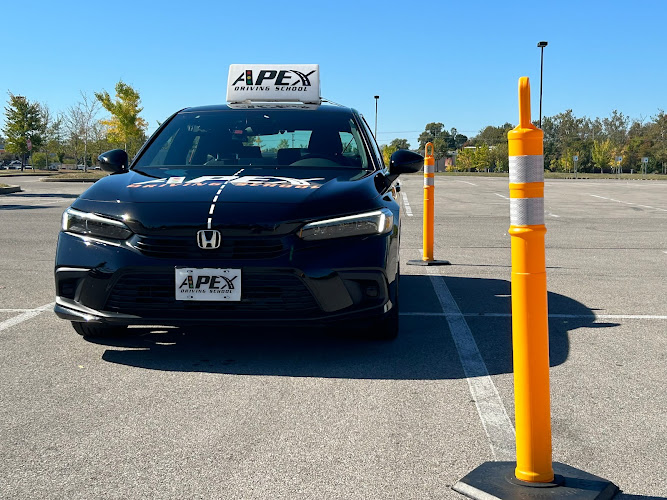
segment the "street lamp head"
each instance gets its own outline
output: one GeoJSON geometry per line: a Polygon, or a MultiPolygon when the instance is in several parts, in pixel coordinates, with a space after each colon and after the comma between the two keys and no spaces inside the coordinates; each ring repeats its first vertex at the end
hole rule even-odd
{"type": "Polygon", "coordinates": [[[537,43],[537,47],[542,48],[546,47],[548,44],[548,42],[546,41],[541,41],[537,43]]]}
{"type": "Polygon", "coordinates": [[[379,99],[380,96],[379,95],[375,95],[374,97],[375,99],[379,99]]]}

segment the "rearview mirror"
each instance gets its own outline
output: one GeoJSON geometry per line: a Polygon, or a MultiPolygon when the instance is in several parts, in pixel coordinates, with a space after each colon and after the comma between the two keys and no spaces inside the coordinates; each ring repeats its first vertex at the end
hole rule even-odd
{"type": "Polygon", "coordinates": [[[397,150],[391,155],[389,169],[390,173],[388,178],[392,183],[400,174],[407,173],[415,173],[421,170],[424,164],[424,158],[420,154],[405,150],[397,150]]]}
{"type": "Polygon", "coordinates": [[[121,149],[116,149],[105,152],[98,156],[98,163],[101,168],[106,171],[114,174],[128,171],[128,164],[129,162],[127,152],[121,149]]]}

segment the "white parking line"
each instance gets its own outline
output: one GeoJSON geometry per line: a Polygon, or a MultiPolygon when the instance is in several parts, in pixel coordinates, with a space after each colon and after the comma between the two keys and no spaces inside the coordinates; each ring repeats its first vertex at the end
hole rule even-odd
{"type": "Polygon", "coordinates": [[[456,182],[459,182],[468,184],[473,186],[477,186],[478,185],[471,182],[460,180],[456,180],[456,182]]]}
{"type": "Polygon", "coordinates": [[[592,194],[588,195],[597,198],[615,202],[628,205],[651,209],[661,211],[667,212],[667,209],[638,204],[630,202],[623,201],[592,194]]]}
{"type": "Polygon", "coordinates": [[[510,198],[498,193],[494,193],[495,195],[507,200],[511,199],[510,198]]]}
{"type": "Polygon", "coordinates": [[[490,376],[470,330],[462,314],[448,288],[442,276],[431,276],[431,281],[449,326],[470,390],[487,437],[495,460],[515,460],[516,455],[515,446],[515,431],[497,390],[490,376]]]}
{"type": "Polygon", "coordinates": [[[548,213],[548,217],[549,216],[557,218],[560,218],[560,216],[552,213],[548,213]]]}
{"type": "MultiPolygon", "coordinates": [[[[621,319],[630,319],[667,320],[667,315],[629,315],[587,314],[555,314],[548,314],[548,318],[575,319],[593,319],[598,320],[621,319]]],[[[474,317],[481,318],[485,317],[494,318],[510,318],[513,316],[509,313],[463,313],[462,316],[467,317],[474,317]]],[[[401,312],[400,316],[434,316],[445,317],[448,313],[430,312],[401,312]]]]}
{"type": "Polygon", "coordinates": [[[403,199],[405,212],[406,212],[407,216],[413,216],[412,210],[406,193],[402,190],[401,193],[403,199]]]}
{"type": "Polygon", "coordinates": [[[0,332],[6,329],[21,323],[34,317],[49,309],[53,308],[56,303],[52,302],[35,309],[28,310],[19,315],[4,321],[0,323],[0,332]]]}

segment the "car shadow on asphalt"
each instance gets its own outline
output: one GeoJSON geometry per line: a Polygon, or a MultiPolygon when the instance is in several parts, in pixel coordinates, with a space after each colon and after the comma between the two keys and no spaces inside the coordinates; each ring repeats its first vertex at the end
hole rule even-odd
{"type": "Polygon", "coordinates": [[[12,204],[8,205],[0,205],[0,210],[29,210],[40,209],[53,208],[55,205],[17,205],[12,204]]]}
{"type": "Polygon", "coordinates": [[[12,193],[10,198],[61,198],[74,199],[78,198],[79,194],[55,193],[28,193],[20,192],[18,193],[12,193]]]}
{"type": "Polygon", "coordinates": [[[667,500],[667,497],[657,496],[651,496],[637,495],[627,494],[621,491],[614,496],[614,500],[667,500]]]}
{"type": "MultiPolygon", "coordinates": [[[[188,327],[180,328],[132,327],[126,337],[89,340],[109,347],[102,356],[105,361],[152,370],[271,376],[404,380],[460,379],[465,377],[450,330],[429,276],[403,276],[401,280],[400,333],[396,340],[389,342],[364,339],[349,332],[314,328],[280,328],[272,325],[260,326],[226,325],[215,328],[188,327]]],[[[445,276],[434,279],[444,279],[459,308],[463,313],[490,374],[512,373],[510,282],[505,280],[445,276]]],[[[556,366],[566,362],[569,351],[569,334],[579,328],[613,327],[618,324],[596,322],[593,311],[577,301],[555,293],[548,293],[550,320],[550,364],[556,366]]]]}

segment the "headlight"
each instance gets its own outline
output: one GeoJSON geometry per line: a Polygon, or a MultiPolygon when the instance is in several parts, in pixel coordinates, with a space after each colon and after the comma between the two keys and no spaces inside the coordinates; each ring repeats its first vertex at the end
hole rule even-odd
{"type": "Polygon", "coordinates": [[[63,214],[62,219],[62,230],[68,232],[94,237],[118,240],[124,240],[131,236],[132,232],[123,222],[89,213],[79,211],[69,207],[63,214]]]}
{"type": "Polygon", "coordinates": [[[298,235],[305,240],[315,240],[364,235],[375,235],[384,234],[393,230],[393,213],[389,210],[385,208],[380,210],[366,213],[314,222],[304,225],[298,235]]]}

